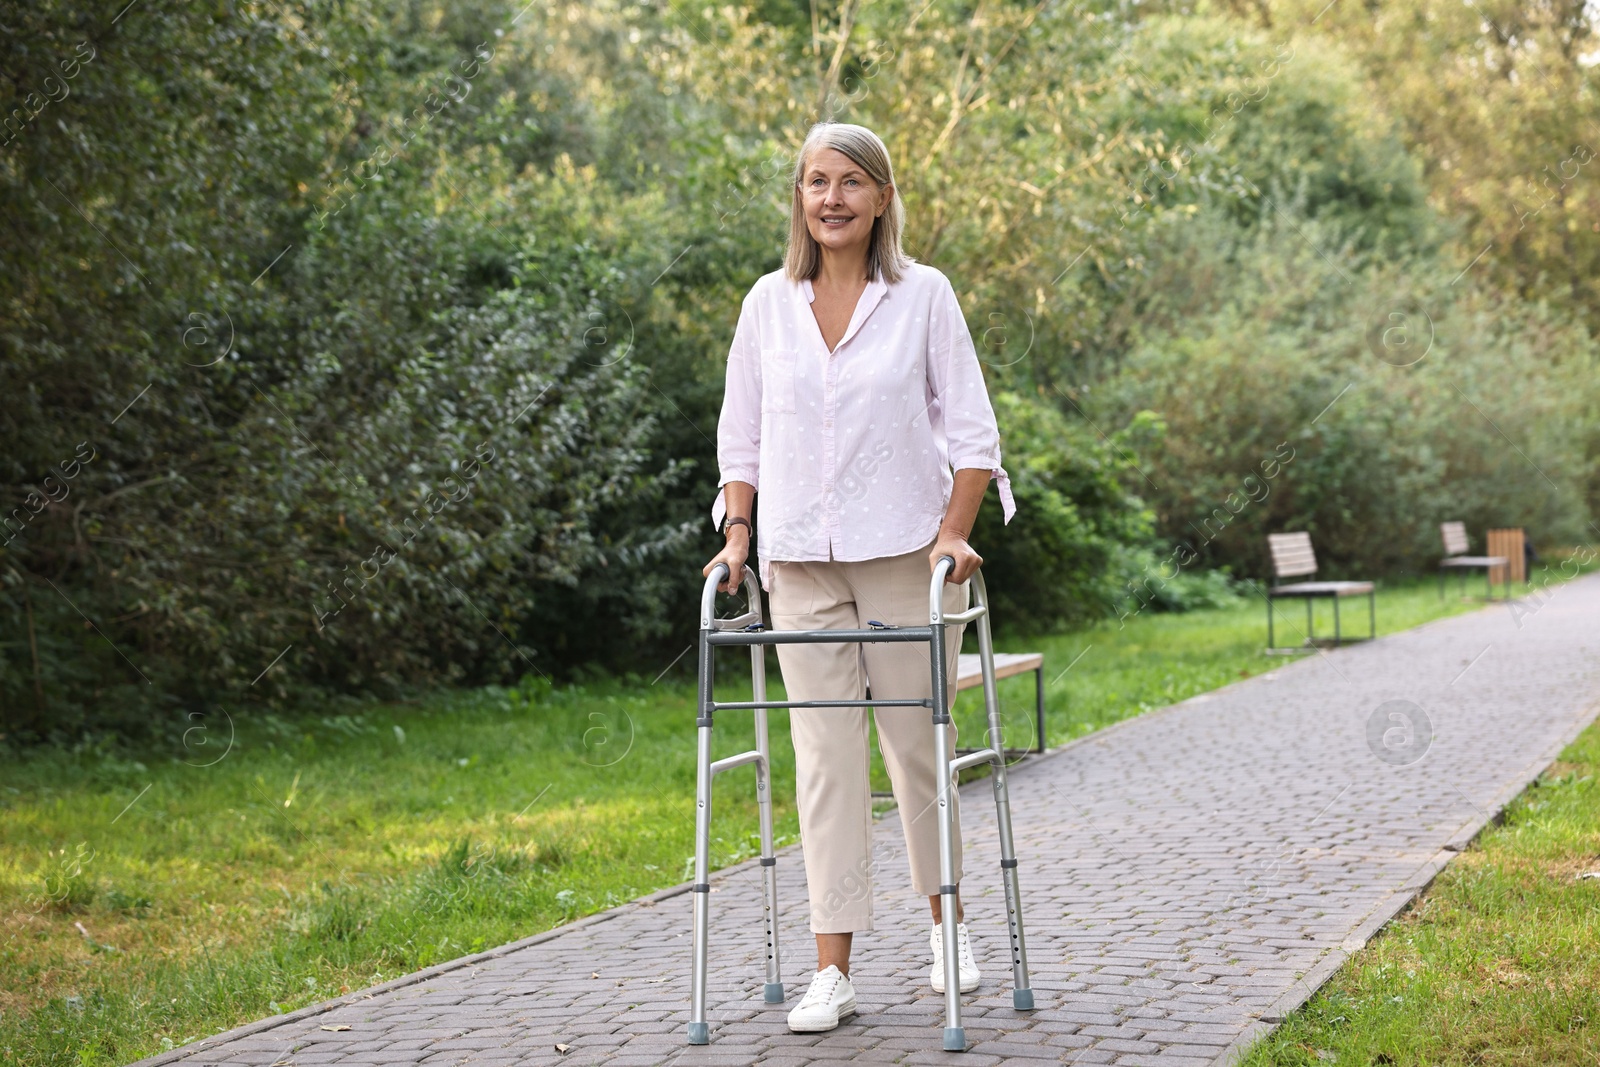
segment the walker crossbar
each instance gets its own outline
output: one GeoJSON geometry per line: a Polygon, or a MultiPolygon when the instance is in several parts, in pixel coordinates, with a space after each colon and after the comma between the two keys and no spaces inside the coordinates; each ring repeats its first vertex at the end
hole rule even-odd
{"type": "Polygon", "coordinates": [[[741,754],[715,761],[712,765],[712,773],[716,774],[748,764],[759,763],[765,764],[765,758],[761,753],[754,751],[748,751],[741,754]]]}
{"type": "MultiPolygon", "coordinates": [[[[848,708],[862,706],[863,700],[818,700],[816,701],[775,701],[762,703],[750,702],[714,702],[712,706],[714,710],[753,710],[759,708],[848,708]]],[[[906,699],[904,700],[871,700],[871,705],[877,707],[918,707],[931,708],[931,699],[906,699]]]]}
{"type": "Polygon", "coordinates": [[[822,643],[925,643],[931,640],[932,627],[920,627],[818,630],[752,631],[715,631],[706,635],[710,645],[762,645],[822,643]]]}
{"type": "Polygon", "coordinates": [[[950,764],[952,772],[958,772],[988,762],[993,762],[996,757],[996,752],[992,749],[986,749],[977,750],[954,760],[950,764]]]}
{"type": "Polygon", "coordinates": [[[954,860],[953,778],[960,770],[986,763],[991,765],[1014,984],[1012,1005],[1020,1011],[1035,1007],[1028,974],[1020,894],[1006,780],[1006,767],[986,588],[979,571],[970,578],[975,604],[965,612],[945,614],[942,607],[945,582],[955,564],[948,555],[937,562],[929,589],[929,626],[900,627],[874,624],[868,629],[772,631],[763,626],[759,585],[751,568],[744,566],[741,582],[749,610],[727,621],[715,618],[716,591],[731,575],[725,563],[714,566],[703,587],[698,645],[697,788],[693,897],[693,942],[689,1044],[709,1043],[706,1003],[709,930],[709,864],[712,787],[716,774],[749,764],[755,766],[767,956],[764,998],[770,1004],[784,1000],[777,932],[776,859],[774,855],[767,708],[928,707],[934,731],[935,764],[951,769],[937,783],[941,900],[946,1018],[942,1048],[962,1052],[966,1046],[961,1010],[954,860]],[[773,701],[767,700],[764,651],[767,645],[811,643],[912,643],[929,643],[933,693],[930,699],[839,701],[773,701]],[[952,761],[945,727],[950,721],[945,626],[977,621],[989,747],[952,761]],[[752,701],[719,703],[714,700],[714,650],[718,644],[751,648],[752,701]],[[726,710],[752,710],[755,718],[756,749],[714,761],[711,756],[714,714],[726,710]]]}

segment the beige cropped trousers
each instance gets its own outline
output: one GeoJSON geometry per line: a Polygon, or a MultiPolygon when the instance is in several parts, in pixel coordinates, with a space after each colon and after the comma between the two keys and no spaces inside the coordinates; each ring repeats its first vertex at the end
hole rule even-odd
{"type": "MultiPolygon", "coordinates": [[[[865,707],[791,710],[790,720],[797,775],[797,801],[813,933],[846,933],[873,929],[873,913],[868,726],[865,707]]],[[[895,625],[928,624],[931,545],[914,553],[860,562],[775,561],[772,565],[770,599],[773,626],[777,630],[865,628],[874,621],[895,625]]],[[[928,646],[911,644],[814,644],[777,646],[783,680],[790,700],[855,699],[889,699],[928,698],[932,688],[928,646]]],[[[913,890],[921,896],[939,893],[939,848],[933,727],[927,707],[874,708],[880,745],[904,829],[913,890]]],[[[954,625],[946,633],[950,701],[954,703],[957,656],[964,626],[954,625]]],[[[969,586],[945,584],[943,607],[947,613],[966,609],[969,586]]],[[[956,881],[962,877],[959,812],[952,792],[956,881]]],[[[952,754],[958,733],[953,723],[946,727],[952,754]]]]}

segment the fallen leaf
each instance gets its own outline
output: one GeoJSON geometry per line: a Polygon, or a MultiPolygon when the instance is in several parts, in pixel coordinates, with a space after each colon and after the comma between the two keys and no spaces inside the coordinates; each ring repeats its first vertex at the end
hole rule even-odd
{"type": "Polygon", "coordinates": [[[599,972],[594,972],[590,975],[592,979],[596,979],[600,978],[599,972]]]}
{"type": "Polygon", "coordinates": [[[325,1024],[320,1027],[321,1030],[334,1032],[351,1030],[351,1026],[344,1024],[325,1024]]]}
{"type": "Polygon", "coordinates": [[[564,1044],[556,1044],[555,1048],[559,1053],[565,1054],[570,1051],[570,1045],[564,1044]]]}
{"type": "Polygon", "coordinates": [[[1600,870],[1584,872],[1577,876],[1577,880],[1589,880],[1600,879],[1600,870]]]}

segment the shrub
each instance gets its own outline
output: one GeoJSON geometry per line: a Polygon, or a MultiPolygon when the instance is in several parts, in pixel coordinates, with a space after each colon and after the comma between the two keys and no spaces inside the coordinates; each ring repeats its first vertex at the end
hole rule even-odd
{"type": "MultiPolygon", "coordinates": [[[[1124,546],[1143,542],[1150,534],[1150,517],[1140,500],[1126,489],[1123,479],[1131,475],[1125,449],[1130,433],[1101,441],[1082,422],[1069,419],[1045,404],[1016,393],[998,392],[992,397],[1002,435],[1003,461],[1011,478],[1018,511],[1010,525],[1004,525],[996,490],[991,487],[974,528],[972,541],[985,560],[983,571],[995,608],[996,623],[1009,628],[1035,630],[1101,618],[1132,563],[1124,546]]],[[[1134,429],[1149,428],[1143,419],[1134,429]]]]}
{"type": "Polygon", "coordinates": [[[1430,258],[1401,264],[1342,252],[1336,272],[1315,250],[1336,247],[1336,232],[1311,219],[1278,220],[1242,235],[1203,217],[1173,224],[1162,270],[1202,272],[1226,280],[1194,303],[1181,327],[1151,330],[1093,397],[1093,417],[1114,421],[1147,409],[1158,414],[1168,431],[1161,447],[1140,453],[1159,535],[1241,575],[1267,577],[1266,532],[1310,530],[1326,577],[1391,573],[1430,567],[1440,554],[1438,522],[1463,519],[1481,552],[1483,531],[1490,526],[1524,526],[1537,544],[1582,543],[1595,505],[1600,453],[1600,375],[1593,343],[1580,324],[1541,305],[1517,302],[1450,282],[1451,274],[1430,258]]]}

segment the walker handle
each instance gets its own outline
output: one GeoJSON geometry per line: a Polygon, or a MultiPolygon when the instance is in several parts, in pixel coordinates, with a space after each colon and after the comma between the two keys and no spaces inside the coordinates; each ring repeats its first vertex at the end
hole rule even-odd
{"type": "MultiPolygon", "coordinates": [[[[702,592],[701,613],[701,629],[709,629],[715,619],[715,600],[721,584],[728,579],[731,571],[726,563],[718,562],[706,577],[702,592]]],[[[753,611],[759,612],[761,603],[759,581],[754,571],[747,564],[743,567],[742,584],[747,603],[753,611]]]]}
{"type": "Polygon", "coordinates": [[[930,584],[930,623],[936,625],[943,621],[943,588],[949,575],[955,569],[955,559],[949,555],[943,555],[936,561],[930,584]]]}

